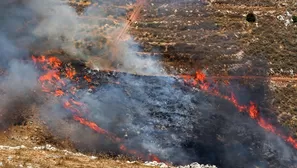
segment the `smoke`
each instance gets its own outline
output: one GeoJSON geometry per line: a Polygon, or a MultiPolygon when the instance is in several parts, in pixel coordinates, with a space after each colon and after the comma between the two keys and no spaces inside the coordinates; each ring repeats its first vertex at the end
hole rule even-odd
{"type": "Polygon", "coordinates": [[[70,6],[61,4],[63,2],[56,0],[40,1],[36,0],[32,0],[27,3],[28,6],[40,20],[36,26],[32,31],[32,34],[39,38],[46,38],[49,42],[50,47],[54,49],[60,47],[65,51],[69,53],[75,53],[80,52],[75,49],[73,40],[74,36],[77,32],[79,23],[77,19],[77,15],[74,9],[70,6]]]}
{"type": "MultiPolygon", "coordinates": [[[[120,86],[111,84],[102,84],[94,93],[90,93],[82,91],[78,94],[79,101],[87,104],[91,112],[85,116],[88,120],[93,121],[103,128],[113,133],[122,139],[125,146],[130,149],[138,151],[142,153],[151,153],[156,155],[165,161],[171,161],[175,164],[188,164],[195,161],[205,164],[215,164],[222,167],[249,167],[253,166],[268,167],[285,167],[296,162],[296,151],[278,137],[265,131],[253,120],[243,113],[241,113],[230,103],[194,90],[169,77],[160,77],[125,75],[119,75],[120,86]],[[234,161],[234,157],[239,158],[234,161]]],[[[76,129],[72,129],[70,138],[80,150],[96,152],[107,152],[122,153],[118,148],[118,144],[112,142],[106,138],[101,137],[80,127],[76,126],[76,129]]],[[[59,130],[59,126],[53,123],[53,130],[59,130]]],[[[109,78],[108,76],[102,76],[98,79],[105,80],[109,78]]],[[[54,109],[50,114],[52,115],[54,111],[64,111],[54,109]]],[[[63,131],[59,133],[63,136],[63,131]]]]}
{"type": "Polygon", "coordinates": [[[28,57],[28,49],[24,48],[32,42],[33,36],[31,36],[29,32],[24,33],[20,36],[17,32],[17,29],[21,27],[27,18],[32,17],[31,13],[21,8],[17,5],[11,5],[12,1],[2,1],[0,7],[0,13],[1,17],[0,26],[0,61],[1,75],[0,79],[1,91],[0,97],[1,101],[0,106],[1,112],[1,129],[5,129],[12,124],[18,124],[24,121],[24,118],[28,115],[27,111],[31,103],[34,102],[33,92],[37,85],[37,78],[38,74],[35,70],[32,64],[26,62],[21,59],[28,57]],[[20,46],[20,41],[23,43],[20,46]]]}
{"type": "MultiPolygon", "coordinates": [[[[29,58],[31,51],[41,51],[41,53],[48,50],[61,49],[67,53],[70,57],[83,59],[87,61],[89,57],[85,47],[77,47],[77,42],[82,40],[84,45],[88,45],[102,40],[107,42],[102,43],[100,50],[90,49],[96,55],[104,55],[103,59],[109,59],[112,57],[111,52],[114,48],[121,48],[117,51],[124,53],[123,57],[115,57],[117,62],[122,65],[122,69],[131,71],[138,73],[147,72],[159,73],[159,67],[153,65],[154,61],[150,59],[144,59],[137,57],[134,50],[126,43],[121,43],[111,47],[110,43],[105,36],[109,34],[116,34],[119,29],[124,24],[115,24],[107,19],[103,19],[108,15],[103,7],[97,6],[97,8],[92,6],[85,10],[84,15],[98,17],[99,19],[90,20],[86,19],[81,19],[73,7],[62,1],[58,0],[12,0],[1,2],[0,11],[1,16],[0,27],[0,66],[4,69],[8,69],[9,76],[1,80],[6,85],[13,83],[10,87],[14,92],[7,92],[13,95],[18,93],[22,94],[31,89],[37,85],[37,74],[32,65],[22,62],[15,61],[18,60],[25,60],[29,58]],[[89,33],[90,29],[87,25],[95,26],[95,28],[104,29],[100,35],[89,33]],[[31,79],[26,81],[22,79],[31,79]],[[16,67],[16,71],[12,70],[16,67]],[[25,86],[33,86],[29,88],[25,86]],[[82,30],[87,29],[86,32],[82,30]],[[16,72],[18,69],[20,73],[16,72]],[[100,37],[95,37],[97,35],[100,37]]],[[[124,15],[126,10],[118,10],[115,15],[124,15]]],[[[99,65],[104,65],[104,62],[100,62],[99,65]]]]}
{"type": "Polygon", "coordinates": [[[37,82],[36,80],[38,75],[32,65],[27,63],[21,62],[17,60],[13,60],[9,62],[9,69],[7,69],[7,75],[1,78],[0,84],[1,90],[0,98],[1,102],[0,104],[1,124],[0,129],[5,129],[12,124],[19,124],[25,121],[25,119],[29,114],[28,110],[31,104],[35,102],[36,100],[34,96],[34,91],[37,87],[37,82]]]}
{"type": "Polygon", "coordinates": [[[118,58],[121,65],[119,68],[120,70],[132,73],[140,74],[153,75],[165,75],[166,73],[165,71],[160,64],[160,61],[155,58],[151,57],[143,57],[136,55],[139,50],[138,44],[133,40],[131,38],[122,43],[118,43],[118,48],[120,52],[119,54],[119,58],[118,58]]]}

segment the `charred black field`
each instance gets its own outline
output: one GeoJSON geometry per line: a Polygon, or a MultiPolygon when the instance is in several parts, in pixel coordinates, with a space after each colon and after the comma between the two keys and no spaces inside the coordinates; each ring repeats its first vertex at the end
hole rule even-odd
{"type": "MultiPolygon", "coordinates": [[[[255,120],[251,119],[245,111],[239,112],[235,103],[201,90],[200,86],[194,87],[179,76],[150,76],[138,75],[122,72],[93,70],[77,64],[75,67],[79,69],[74,77],[76,82],[71,84],[79,88],[73,99],[78,102],[85,103],[90,110],[88,114],[83,115],[84,118],[97,124],[123,140],[119,142],[110,141],[109,135],[104,137],[104,133],[100,136],[94,131],[90,131],[90,127],[82,126],[70,133],[70,139],[78,150],[93,153],[107,152],[113,154],[127,154],[133,157],[139,157],[143,154],[150,153],[158,156],[160,160],[170,162],[176,165],[187,164],[197,161],[203,164],[212,164],[222,167],[248,167],[252,166],[265,167],[293,167],[296,163],[296,152],[294,148],[279,137],[261,128],[255,120]],[[129,149],[138,151],[137,155],[132,155],[121,150],[121,144],[129,149]],[[78,134],[84,135],[85,139],[73,136],[78,134]]],[[[262,103],[265,95],[258,90],[264,90],[265,85],[259,84],[252,89],[234,79],[230,85],[222,84],[218,87],[220,92],[228,96],[231,87],[235,96],[239,98],[239,103],[245,105],[252,101],[262,103]],[[241,95],[246,95],[243,99],[241,95]]],[[[286,130],[282,129],[270,112],[262,108],[260,113],[284,133],[289,134],[286,130]]],[[[65,108],[63,117],[70,118],[69,109],[65,108]]],[[[56,135],[61,136],[59,131],[52,130],[56,135]]],[[[55,115],[62,115],[60,111],[55,115]]],[[[219,85],[214,83],[211,85],[219,85]]]]}

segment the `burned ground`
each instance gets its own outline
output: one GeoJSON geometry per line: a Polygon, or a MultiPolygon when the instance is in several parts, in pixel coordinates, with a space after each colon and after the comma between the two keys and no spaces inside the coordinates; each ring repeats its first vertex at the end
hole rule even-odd
{"type": "MultiPolygon", "coordinates": [[[[279,76],[287,77],[294,76],[296,71],[294,51],[294,32],[297,27],[293,24],[285,25],[286,20],[291,18],[287,16],[286,11],[291,15],[295,15],[293,2],[272,1],[213,1],[207,5],[199,2],[192,2],[188,1],[173,3],[169,1],[152,1],[143,12],[139,20],[138,20],[129,31],[134,35],[136,40],[143,44],[143,50],[149,53],[139,53],[145,56],[151,52],[156,53],[161,57],[165,68],[171,72],[182,73],[192,73],[197,69],[205,69],[209,75],[217,75],[262,76],[268,78],[255,81],[249,81],[243,80],[236,82],[246,84],[244,87],[253,88],[263,93],[253,95],[266,98],[259,105],[264,105],[272,110],[271,112],[279,116],[294,116],[294,112],[295,96],[294,91],[296,86],[294,81],[290,82],[288,87],[286,82],[270,81],[268,77],[279,76]],[[245,16],[251,12],[255,13],[257,19],[257,23],[249,23],[245,20],[245,16]],[[266,84],[266,87],[255,88],[257,82],[266,84]],[[280,14],[285,20],[279,20],[280,14]],[[288,96],[292,98],[288,101],[288,96]],[[165,29],[168,31],[161,31],[165,29]]],[[[287,121],[285,125],[291,127],[295,133],[294,119],[287,121]]]]}
{"type": "MultiPolygon", "coordinates": [[[[240,113],[230,102],[212,96],[194,89],[184,84],[182,80],[166,77],[137,76],[133,75],[118,73],[111,73],[109,76],[104,73],[94,73],[93,81],[104,81],[109,79],[109,82],[105,82],[92,91],[93,99],[98,101],[97,106],[98,110],[110,110],[110,106],[114,107],[108,119],[102,119],[99,111],[89,117],[98,122],[104,128],[111,128],[109,130],[122,137],[126,137],[126,147],[139,149],[143,148],[144,152],[146,148],[164,160],[170,161],[176,164],[187,164],[196,160],[200,163],[209,164],[214,164],[220,167],[248,167],[252,165],[262,167],[289,167],[295,164],[295,151],[288,145],[281,143],[279,138],[268,134],[244,113],[240,113]],[[236,162],[233,158],[235,157],[241,157],[236,162]],[[117,120],[116,118],[126,118],[123,120],[117,120]],[[120,84],[105,84],[118,82],[120,84]],[[153,147],[158,146],[159,150],[153,147]],[[280,146],[285,150],[281,151],[280,146]]],[[[248,89],[241,94],[247,95],[251,93],[248,89]]],[[[227,91],[222,87],[221,92],[227,91]]],[[[103,149],[98,146],[99,151],[103,149]]]]}

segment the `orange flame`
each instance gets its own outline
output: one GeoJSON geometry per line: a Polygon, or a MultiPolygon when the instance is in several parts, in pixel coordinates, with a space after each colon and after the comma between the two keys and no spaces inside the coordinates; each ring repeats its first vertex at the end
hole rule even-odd
{"type": "Polygon", "coordinates": [[[204,73],[200,71],[196,71],[196,76],[195,80],[200,82],[204,82],[206,78],[206,75],[204,73]]]}
{"type": "Polygon", "coordinates": [[[259,115],[259,111],[258,113],[256,106],[253,102],[250,102],[250,106],[248,111],[250,116],[252,119],[256,119],[259,115]]]}
{"type": "Polygon", "coordinates": [[[148,156],[152,159],[148,159],[150,160],[160,162],[162,161],[156,156],[152,154],[148,156]]]}
{"type": "Polygon", "coordinates": [[[89,83],[92,81],[90,77],[86,76],[84,76],[84,79],[89,83]]]}
{"type": "Polygon", "coordinates": [[[62,64],[62,63],[58,58],[54,57],[50,57],[48,60],[48,64],[54,69],[60,68],[62,64]]]}
{"type": "Polygon", "coordinates": [[[71,99],[72,103],[78,106],[83,106],[84,104],[80,102],[76,101],[73,99],[71,99]]]}
{"type": "MultiPolygon", "coordinates": [[[[45,72],[45,74],[39,77],[39,81],[42,87],[42,91],[52,93],[57,97],[61,97],[70,93],[73,95],[75,95],[77,88],[73,86],[71,87],[69,92],[64,92],[59,86],[65,86],[66,84],[60,74],[59,69],[62,65],[62,63],[59,59],[55,57],[51,57],[47,58],[44,56],[36,57],[32,56],[32,59],[35,64],[40,66],[45,72]],[[54,92],[50,90],[55,89],[54,92]]],[[[73,114],[73,119],[81,124],[86,126],[99,133],[104,135],[111,140],[116,143],[120,143],[122,140],[113,134],[102,128],[97,125],[96,123],[89,121],[83,117],[88,111],[85,104],[76,100],[72,98],[63,98],[63,107],[68,110],[73,114]]],[[[144,157],[144,155],[134,150],[127,149],[123,144],[120,144],[119,149],[132,155],[136,155],[141,158],[150,158],[156,161],[161,161],[154,154],[148,157],[144,157]]],[[[66,67],[65,77],[72,80],[76,74],[76,70],[70,67],[66,67]]],[[[90,77],[84,75],[84,79],[89,83],[92,81],[90,77]]],[[[116,84],[120,84],[117,81],[116,84]]],[[[78,80],[78,77],[75,78],[78,80]]]]}
{"type": "MultiPolygon", "coordinates": [[[[297,149],[297,140],[293,139],[291,136],[287,136],[277,130],[277,128],[266,121],[261,117],[259,112],[254,102],[250,102],[250,106],[240,105],[238,102],[234,94],[232,92],[230,97],[222,94],[216,89],[210,89],[209,85],[211,84],[206,81],[206,75],[201,72],[202,71],[197,71],[195,76],[194,78],[188,75],[181,75],[180,77],[184,79],[185,83],[189,83],[193,86],[199,86],[201,90],[202,90],[212,95],[217,96],[230,102],[241,112],[246,112],[249,114],[250,118],[256,120],[259,126],[266,130],[267,131],[272,133],[280,137],[285,141],[289,143],[296,149],[297,149]]],[[[224,82],[228,84],[230,83],[228,82],[224,82]]]]}
{"type": "Polygon", "coordinates": [[[59,97],[64,95],[64,92],[61,90],[56,90],[55,95],[55,96],[59,97]]]}
{"type": "Polygon", "coordinates": [[[66,77],[70,79],[73,79],[76,74],[76,71],[74,69],[70,68],[66,68],[66,77]]]}
{"type": "Polygon", "coordinates": [[[102,134],[107,134],[109,133],[105,130],[96,125],[95,123],[88,121],[87,120],[77,116],[73,116],[74,120],[78,121],[82,124],[87,126],[99,133],[102,134]]]}
{"type": "Polygon", "coordinates": [[[60,81],[60,77],[58,73],[59,72],[54,71],[50,71],[48,72],[44,75],[39,78],[39,80],[42,82],[47,81],[53,83],[55,82],[53,81],[54,79],[58,81],[59,79],[60,81]]]}

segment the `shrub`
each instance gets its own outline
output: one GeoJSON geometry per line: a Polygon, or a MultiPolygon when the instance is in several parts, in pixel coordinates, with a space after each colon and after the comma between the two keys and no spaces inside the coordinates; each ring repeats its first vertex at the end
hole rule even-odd
{"type": "Polygon", "coordinates": [[[249,13],[246,17],[246,21],[251,22],[255,22],[256,21],[256,17],[253,13],[249,13]]]}

